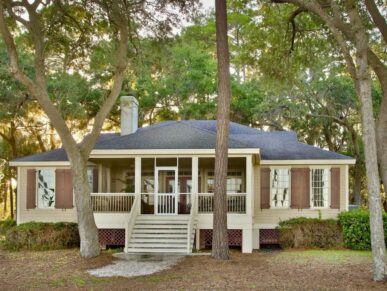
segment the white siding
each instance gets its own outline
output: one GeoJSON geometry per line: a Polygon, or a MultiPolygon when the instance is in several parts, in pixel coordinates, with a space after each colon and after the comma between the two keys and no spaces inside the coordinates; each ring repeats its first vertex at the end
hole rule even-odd
{"type": "Polygon", "coordinates": [[[27,187],[27,167],[20,167],[18,181],[19,192],[20,196],[16,198],[21,199],[18,202],[20,214],[19,212],[17,224],[33,221],[40,222],[76,222],[77,220],[75,207],[72,209],[41,209],[37,208],[33,209],[26,209],[27,187]]]}
{"type": "MultiPolygon", "coordinates": [[[[302,216],[305,217],[317,218],[319,215],[319,211],[321,211],[321,215],[323,219],[332,218],[337,218],[338,213],[341,211],[347,210],[348,206],[348,202],[346,196],[347,188],[346,190],[347,185],[346,178],[347,180],[346,166],[342,165],[332,165],[332,167],[340,167],[340,210],[336,209],[323,209],[319,210],[309,209],[260,209],[260,202],[260,166],[254,166],[254,214],[253,221],[256,228],[274,228],[280,221],[302,216]]],[[[313,165],[299,165],[295,166],[289,165],[285,165],[287,166],[304,168],[303,167],[311,167],[313,165]]],[[[270,167],[270,165],[265,165],[261,167],[270,167]]]]}

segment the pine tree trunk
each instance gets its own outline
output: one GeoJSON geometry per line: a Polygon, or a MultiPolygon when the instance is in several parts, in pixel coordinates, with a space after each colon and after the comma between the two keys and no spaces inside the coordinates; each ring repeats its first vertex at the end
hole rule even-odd
{"type": "Polygon", "coordinates": [[[11,183],[9,187],[10,193],[10,218],[13,219],[14,219],[14,205],[13,201],[14,193],[14,188],[13,190],[12,185],[11,183]]]}
{"type": "Polygon", "coordinates": [[[227,32],[227,8],[225,0],[216,0],[216,37],[217,47],[218,69],[218,98],[217,121],[216,151],[215,164],[214,210],[213,225],[212,258],[223,260],[229,260],[228,236],[227,231],[227,188],[228,150],[228,138],[229,134],[228,129],[229,125],[231,92],[229,66],[229,54],[227,32]]]}
{"type": "Polygon", "coordinates": [[[7,186],[7,182],[4,177],[3,192],[3,202],[4,200],[3,209],[4,217],[6,217],[7,209],[7,190],[8,192],[7,186]]]}
{"type": "Polygon", "coordinates": [[[81,245],[80,246],[80,253],[83,258],[90,258],[98,256],[100,253],[100,249],[98,231],[94,218],[91,200],[91,190],[89,186],[87,174],[87,159],[78,158],[74,160],[70,158],[72,166],[72,173],[77,214],[77,218],[81,245]]]}

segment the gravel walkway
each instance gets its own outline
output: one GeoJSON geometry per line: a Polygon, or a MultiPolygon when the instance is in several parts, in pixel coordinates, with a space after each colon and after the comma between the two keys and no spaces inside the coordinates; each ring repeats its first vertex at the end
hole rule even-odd
{"type": "Polygon", "coordinates": [[[131,254],[120,253],[113,255],[120,259],[112,262],[114,263],[100,268],[90,270],[86,271],[91,275],[98,277],[116,277],[114,276],[129,277],[147,275],[162,271],[163,270],[168,269],[175,265],[185,257],[181,255],[172,255],[150,254],[131,254]]]}

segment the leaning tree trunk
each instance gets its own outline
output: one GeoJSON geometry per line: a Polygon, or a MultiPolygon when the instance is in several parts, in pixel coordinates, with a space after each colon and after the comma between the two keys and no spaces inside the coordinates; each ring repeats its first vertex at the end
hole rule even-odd
{"type": "Polygon", "coordinates": [[[90,194],[91,190],[89,186],[87,172],[87,158],[81,158],[73,159],[70,158],[72,167],[72,174],[76,207],[77,210],[78,226],[80,238],[80,251],[83,258],[90,258],[98,256],[100,253],[100,249],[98,231],[94,218],[90,194]]]}
{"type": "Polygon", "coordinates": [[[379,281],[385,279],[386,273],[384,230],[383,227],[382,212],[380,192],[380,184],[377,160],[377,151],[375,131],[375,123],[373,115],[373,110],[371,92],[371,82],[366,57],[363,53],[358,59],[359,72],[358,79],[359,96],[361,100],[361,110],[363,133],[363,139],[365,147],[365,160],[367,176],[368,201],[370,216],[371,242],[373,257],[374,272],[373,279],[379,281]]]}
{"type": "Polygon", "coordinates": [[[212,256],[216,259],[226,260],[229,259],[228,239],[227,228],[227,188],[228,150],[228,144],[230,111],[231,89],[230,84],[229,61],[229,54],[227,32],[227,11],[226,0],[216,0],[216,37],[217,47],[218,69],[218,96],[216,150],[215,165],[214,209],[213,222],[213,231],[212,256]]]}
{"type": "MultiPolygon", "coordinates": [[[[384,208],[387,212],[387,89],[383,87],[383,100],[380,109],[376,125],[376,133],[378,152],[378,160],[380,168],[380,177],[381,177],[386,195],[384,203],[384,208]]],[[[386,88],[387,84],[383,84],[386,88]]]]}

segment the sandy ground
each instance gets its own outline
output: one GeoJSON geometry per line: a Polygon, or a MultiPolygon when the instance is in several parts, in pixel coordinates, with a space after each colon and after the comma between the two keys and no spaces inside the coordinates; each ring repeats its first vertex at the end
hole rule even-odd
{"type": "Polygon", "coordinates": [[[90,275],[87,271],[100,268],[123,260],[114,257],[111,253],[103,252],[101,256],[87,260],[80,258],[78,250],[69,250],[34,252],[10,252],[0,250],[0,290],[387,290],[387,284],[372,281],[372,261],[370,252],[336,251],[293,251],[257,252],[250,254],[243,254],[233,250],[230,261],[217,261],[208,256],[186,256],[168,268],[151,275],[139,276],[128,278],[120,276],[114,277],[98,277],[90,275]]]}
{"type": "Polygon", "coordinates": [[[114,277],[118,276],[127,277],[131,277],[147,275],[162,271],[170,268],[175,265],[184,258],[184,256],[178,255],[147,254],[132,254],[119,253],[112,255],[117,259],[110,264],[102,267],[86,271],[91,275],[98,277],[114,277]]]}

